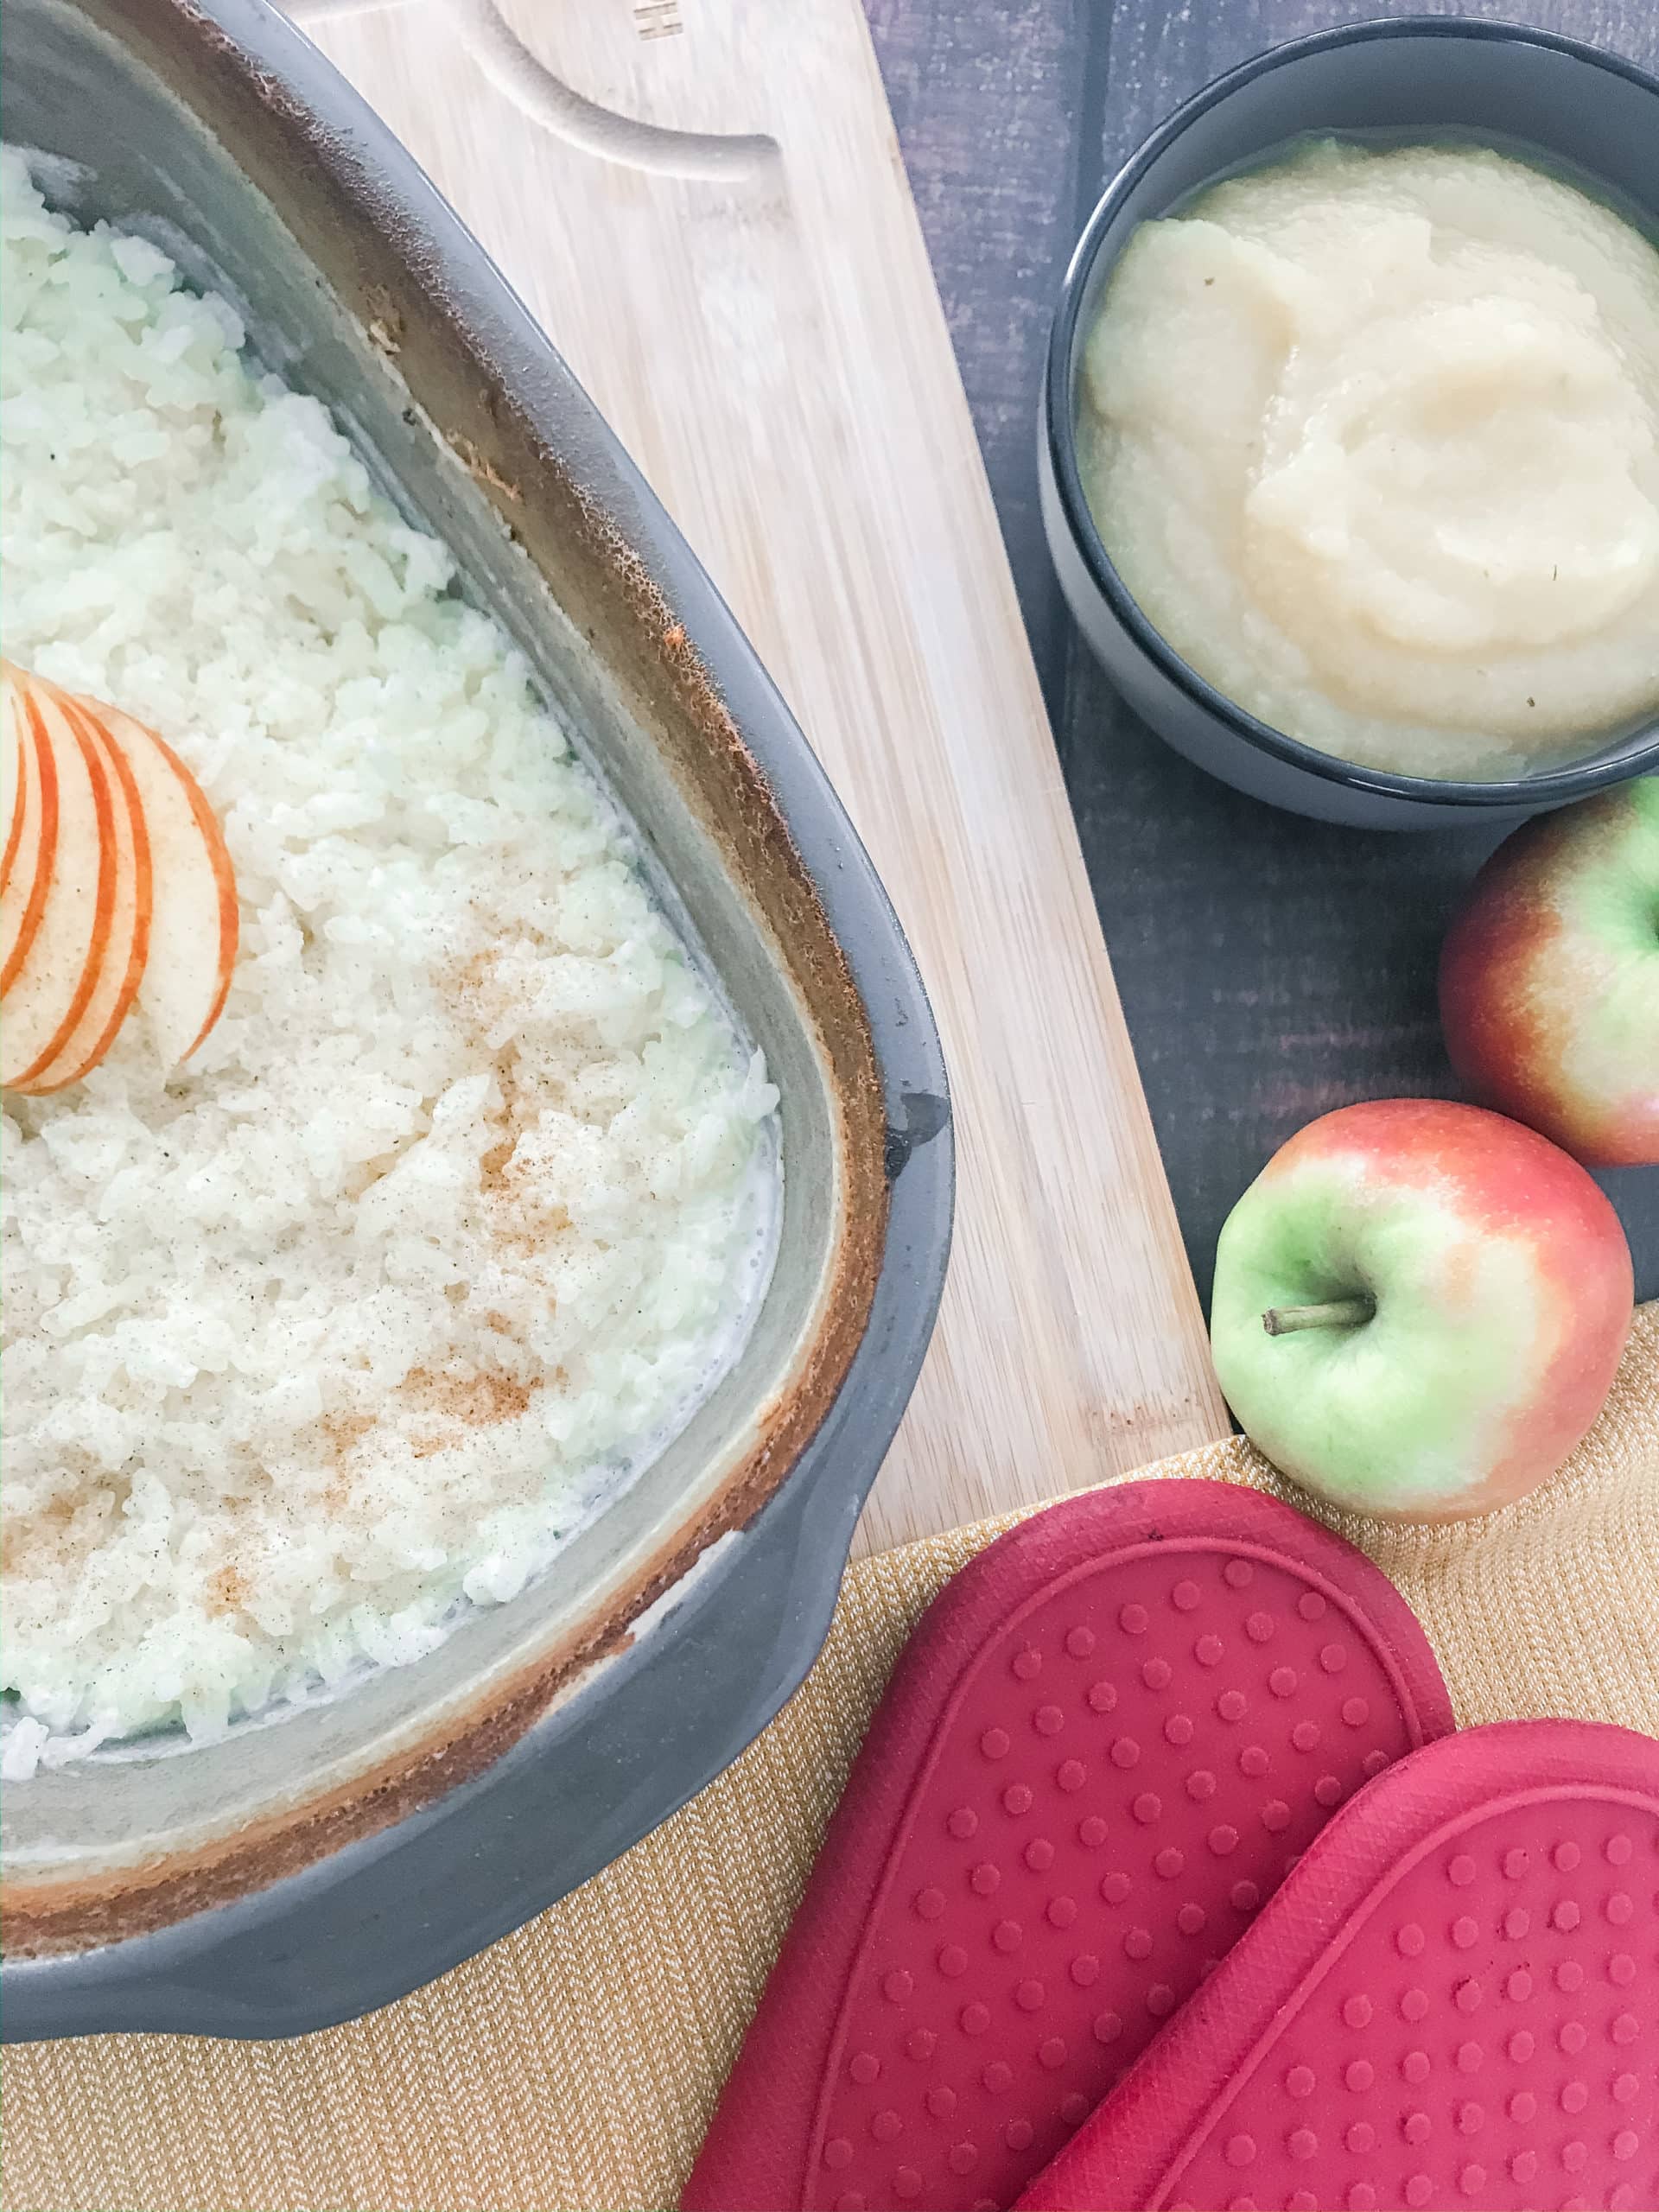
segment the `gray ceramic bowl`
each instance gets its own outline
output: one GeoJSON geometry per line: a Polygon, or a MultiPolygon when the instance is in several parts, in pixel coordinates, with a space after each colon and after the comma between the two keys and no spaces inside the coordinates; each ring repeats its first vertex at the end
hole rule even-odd
{"type": "Polygon", "coordinates": [[[660,1822],[750,1740],[798,1682],[824,1634],[855,1519],[920,1366],[943,1282],[953,1191],[950,1121],[938,1037],[914,965],[880,884],[810,749],[702,569],[538,327],[407,156],[315,50],[263,0],[7,0],[4,134],[57,157],[47,188],[78,213],[156,231],[188,269],[239,299],[260,352],[338,411],[397,499],[454,548],[470,592],[512,631],[639,835],[648,866],[780,1084],[785,1186],[777,1266],[734,1368],[669,1448],[511,1604],[476,1611],[423,1661],[203,1747],[147,1738],[5,1789],[2,2028],[10,2038],[141,2027],[264,2036],[317,2027],[391,1999],[524,1921],[660,1822]]]}
{"type": "Polygon", "coordinates": [[[1285,736],[1229,702],[1175,653],[1141,613],[1108,556],[1081,487],[1074,437],[1079,353],[1114,264],[1138,223],[1164,214],[1207,181],[1249,163],[1302,133],[1396,131],[1486,136],[1579,172],[1659,231],[1659,79],[1577,41],[1507,24],[1449,16],[1402,18],[1348,26],[1295,41],[1254,58],[1201,91],[1155,131],[1106,189],[1069,267],[1052,338],[1041,409],[1039,470],[1046,529],[1065,594],[1084,634],[1121,691],[1154,729],[1195,763],[1254,797],[1319,818],[1362,825],[1403,828],[1506,823],[1659,766],[1659,719],[1583,760],[1516,780],[1468,782],[1408,777],[1350,765],[1285,736]]]}

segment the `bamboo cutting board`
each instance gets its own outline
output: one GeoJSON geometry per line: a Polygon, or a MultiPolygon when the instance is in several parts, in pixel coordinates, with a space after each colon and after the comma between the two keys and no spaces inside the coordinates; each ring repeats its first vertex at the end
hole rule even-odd
{"type": "Polygon", "coordinates": [[[289,0],[290,10],[401,137],[496,257],[630,448],[742,621],[833,778],[889,890],[932,995],[952,1079],[960,1172],[955,1250],[936,1338],[911,1408],[864,1516],[860,1542],[875,1549],[1076,1486],[1226,1433],[1196,1298],[1120,1009],[979,454],[859,0],[289,0]]]}

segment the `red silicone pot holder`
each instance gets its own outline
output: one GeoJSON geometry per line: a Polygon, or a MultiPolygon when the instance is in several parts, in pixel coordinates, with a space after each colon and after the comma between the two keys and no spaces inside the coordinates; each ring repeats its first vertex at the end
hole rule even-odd
{"type": "Polygon", "coordinates": [[[1507,2208],[1656,2208],[1659,2193],[1659,1742],[1618,1729],[1566,1720],[1485,1726],[1431,1745],[1395,1766],[1330,1823],[1255,1925],[1132,2073],[1019,2202],[1024,2212],[1151,2212],[1151,2208],[1311,2212],[1507,2212],[1507,2208]]]}
{"type": "Polygon", "coordinates": [[[1217,1483],[1149,1481],[1093,1493],[1052,1507],[1008,1532],[951,1580],[921,1622],[893,1674],[682,2202],[687,2212],[937,2212],[1007,2207],[1219,1959],[1337,1807],[1387,1764],[1452,1726],[1445,1688],[1417,1622],[1385,1579],[1356,1550],[1271,1499],[1217,1483]]]}

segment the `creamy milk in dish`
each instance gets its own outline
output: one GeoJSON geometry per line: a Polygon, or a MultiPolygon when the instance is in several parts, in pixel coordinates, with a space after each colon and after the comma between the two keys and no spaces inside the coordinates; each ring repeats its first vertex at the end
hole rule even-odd
{"type": "Polygon", "coordinates": [[[1506,154],[1468,145],[1373,147],[1322,139],[1206,190],[1173,218],[1143,224],[1128,240],[1084,346],[1078,427],[1083,485],[1106,550],[1133,597],[1175,651],[1228,698],[1274,728],[1338,757],[1395,772],[1441,778],[1499,779],[1588,753],[1659,711],[1659,251],[1622,216],[1569,183],[1506,154]]]}
{"type": "Polygon", "coordinates": [[[740,1344],[765,1282],[779,1184],[773,1086],[645,889],[623,832],[499,629],[457,596],[446,550],[392,512],[321,407],[251,363],[232,309],[190,290],[153,245],[51,213],[10,152],[3,171],[4,648],[9,661],[164,737],[223,833],[240,925],[223,1010],[183,1065],[168,1065],[142,996],[85,1079],[35,1096],[7,1090],[3,1122],[5,1772],[16,1777],[118,1736],[178,1721],[199,1738],[260,1707],[429,1650],[463,1605],[503,1601],[683,1420],[740,1344]]]}

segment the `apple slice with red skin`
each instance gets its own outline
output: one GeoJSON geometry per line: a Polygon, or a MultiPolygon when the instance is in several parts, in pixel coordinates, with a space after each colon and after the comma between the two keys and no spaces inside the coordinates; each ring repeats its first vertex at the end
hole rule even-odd
{"type": "Polygon", "coordinates": [[[58,704],[78,739],[96,747],[112,780],[115,855],[115,893],[109,933],[92,993],[77,1024],[51,1062],[19,1087],[35,1096],[60,1090],[80,1079],[105,1058],[131,1007],[145,969],[150,937],[154,886],[148,831],[136,779],[124,752],[111,741],[102,723],[79,702],[60,694],[58,704]]]}
{"type": "Polygon", "coordinates": [[[113,778],[101,749],[91,737],[73,727],[53,689],[32,680],[22,703],[42,766],[49,756],[56,770],[58,807],[57,836],[37,927],[6,993],[3,1023],[0,1023],[0,1085],[27,1091],[71,1039],[92,995],[109,942],[115,907],[118,851],[115,836],[113,778]]]}
{"type": "Polygon", "coordinates": [[[27,678],[10,664],[0,663],[0,681],[7,722],[14,730],[19,745],[19,836],[0,900],[0,996],[9,990],[32,944],[40,923],[55,855],[58,825],[58,782],[54,756],[49,745],[41,743],[39,731],[26,709],[27,678]]]}
{"type": "Polygon", "coordinates": [[[238,944],[238,916],[233,870],[219,825],[198,782],[166,740],[116,708],[71,696],[29,672],[3,663],[7,823],[0,857],[0,992],[6,1000],[0,1036],[0,1083],[29,1094],[57,1090],[79,1079],[104,1058],[136,1002],[143,1006],[158,1052],[169,1066],[189,1058],[216,1022],[226,998],[238,944]]]}
{"type": "MultiPolygon", "coordinates": [[[[7,722],[14,732],[22,721],[29,740],[19,758],[26,776],[28,761],[47,762],[59,785],[64,781],[66,747],[79,753],[85,775],[110,791],[109,826],[115,840],[111,854],[100,853],[95,901],[108,899],[109,931],[101,938],[102,918],[95,906],[92,941],[66,1016],[71,1026],[29,1066],[21,1066],[10,1025],[19,1007],[15,998],[8,1006],[4,1049],[7,1065],[17,1071],[11,1087],[31,1093],[56,1087],[66,1073],[79,1072],[100,1057],[119,1021],[112,1019],[127,978],[143,963],[134,960],[142,912],[137,861],[143,831],[118,780],[111,784],[115,766],[94,725],[78,722],[72,702],[54,686],[10,665],[4,671],[7,722]],[[84,1000],[79,1016],[72,1018],[75,999],[84,1000]]],[[[26,1023],[34,1019],[27,990],[21,1004],[26,1023]]],[[[66,772],[79,787],[79,779],[72,759],[66,772]]],[[[147,934],[148,890],[141,900],[147,934]]],[[[94,813],[102,823],[103,808],[95,796],[94,813]]],[[[73,971],[72,961],[65,969],[65,981],[73,971]]]]}
{"type": "Polygon", "coordinates": [[[30,749],[21,737],[12,689],[8,685],[3,714],[0,718],[0,817],[5,823],[3,846],[0,850],[0,899],[10,884],[21,842],[26,810],[28,783],[27,766],[30,749]]]}
{"type": "Polygon", "coordinates": [[[94,708],[110,742],[125,757],[146,823],[154,888],[148,957],[137,994],[164,1062],[172,1066],[188,1058],[217,1022],[228,991],[238,947],[239,920],[233,868],[218,820],[194,775],[164,739],[121,710],[99,704],[94,708]]]}

